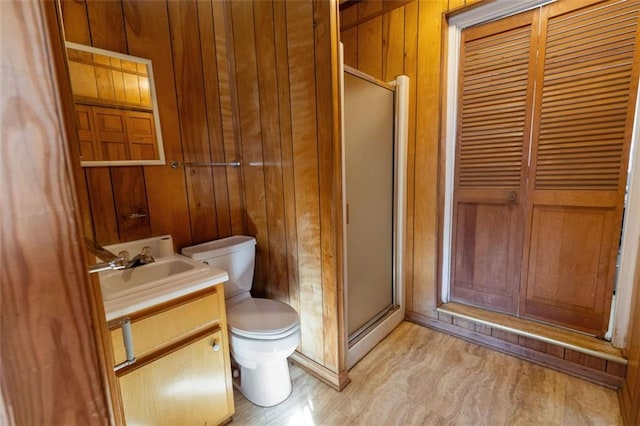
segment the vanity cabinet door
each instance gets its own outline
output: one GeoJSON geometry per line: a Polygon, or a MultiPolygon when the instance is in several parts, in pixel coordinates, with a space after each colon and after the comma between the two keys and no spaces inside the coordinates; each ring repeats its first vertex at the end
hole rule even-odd
{"type": "Polygon", "coordinates": [[[197,424],[216,425],[229,418],[232,413],[227,395],[223,334],[222,330],[218,329],[203,336],[197,336],[174,350],[170,349],[158,358],[126,372],[119,377],[121,393],[127,424],[132,425],[193,425],[197,424]]]}

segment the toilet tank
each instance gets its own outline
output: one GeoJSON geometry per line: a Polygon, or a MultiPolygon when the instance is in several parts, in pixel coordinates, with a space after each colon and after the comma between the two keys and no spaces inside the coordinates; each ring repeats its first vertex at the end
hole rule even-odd
{"type": "Polygon", "coordinates": [[[246,236],[234,236],[212,241],[188,247],[182,249],[181,254],[216,268],[221,269],[227,272],[229,276],[229,280],[225,285],[225,298],[229,298],[242,293],[247,292],[251,289],[254,271],[255,259],[255,249],[256,241],[254,237],[246,236]]]}

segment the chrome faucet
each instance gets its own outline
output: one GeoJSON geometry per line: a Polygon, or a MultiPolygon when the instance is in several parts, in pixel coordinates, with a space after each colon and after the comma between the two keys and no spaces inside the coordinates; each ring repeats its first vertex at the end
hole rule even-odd
{"type": "Polygon", "coordinates": [[[95,242],[85,237],[85,241],[87,249],[103,262],[90,266],[88,272],[91,273],[95,273],[107,270],[114,270],[126,268],[126,261],[124,255],[125,251],[117,255],[99,245],[95,242]]]}
{"type": "Polygon", "coordinates": [[[141,251],[131,259],[129,252],[125,250],[121,251],[117,255],[106,249],[95,242],[85,237],[86,247],[98,258],[104,262],[89,266],[89,273],[94,273],[109,270],[116,270],[128,268],[133,268],[137,266],[153,263],[156,260],[151,256],[152,251],[151,247],[147,246],[143,247],[141,251]]]}

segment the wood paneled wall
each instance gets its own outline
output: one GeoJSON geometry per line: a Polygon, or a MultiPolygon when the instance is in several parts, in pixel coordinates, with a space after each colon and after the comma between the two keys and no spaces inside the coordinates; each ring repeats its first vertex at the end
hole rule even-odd
{"type": "MultiPolygon", "coordinates": [[[[223,3],[213,1],[149,2],[127,1],[63,1],[62,8],[66,40],[118,52],[152,59],[165,152],[168,161],[203,162],[237,161],[239,157],[230,88],[231,81],[227,64],[227,45],[223,3]]],[[[84,169],[84,180],[88,195],[85,210],[90,212],[90,219],[85,219],[86,232],[93,235],[98,243],[105,244],[170,233],[173,237],[177,248],[246,231],[242,191],[241,171],[233,168],[190,167],[174,169],[167,166],[103,167],[84,169]]]]}
{"type": "Polygon", "coordinates": [[[435,318],[437,299],[437,224],[439,148],[440,126],[442,27],[444,13],[470,4],[473,0],[388,1],[367,0],[348,5],[341,12],[341,38],[344,45],[345,63],[384,81],[393,80],[397,75],[404,74],[410,78],[407,185],[406,288],[406,310],[435,318]]]}
{"type": "Polygon", "coordinates": [[[626,351],[627,351],[628,361],[625,383],[618,392],[622,414],[625,424],[632,425],[640,424],[640,251],[636,261],[636,266],[634,288],[632,299],[632,312],[630,322],[629,334],[626,351]]]}
{"type": "Polygon", "coordinates": [[[339,288],[337,244],[340,177],[335,147],[338,142],[337,43],[336,4],[330,1],[312,2],[288,1],[230,2],[233,54],[237,93],[248,233],[258,238],[257,275],[253,288],[260,294],[288,302],[299,312],[302,332],[300,352],[308,358],[337,374],[342,367],[340,359],[339,288]]]}
{"type": "Polygon", "coordinates": [[[339,145],[339,116],[337,75],[337,2],[263,1],[222,2],[208,0],[162,1],[62,1],[66,40],[152,59],[166,158],[189,162],[241,160],[240,169],[192,167],[174,170],[167,166],[85,168],[82,180],[87,189],[85,207],[92,215],[84,221],[94,231],[96,240],[102,244],[170,233],[177,248],[234,234],[255,235],[258,243],[254,295],[280,299],[292,305],[300,315],[302,336],[299,352],[314,365],[322,366],[338,388],[344,379],[341,297],[340,211],[340,153],[333,148],[339,145]],[[147,213],[143,219],[127,219],[130,213],[147,213]]]}

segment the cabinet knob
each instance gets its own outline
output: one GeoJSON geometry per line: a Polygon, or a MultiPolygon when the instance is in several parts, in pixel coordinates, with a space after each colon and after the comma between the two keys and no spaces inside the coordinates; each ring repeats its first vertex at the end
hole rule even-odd
{"type": "Polygon", "coordinates": [[[217,352],[218,351],[221,349],[221,344],[216,341],[214,341],[212,347],[213,351],[217,352]]]}

